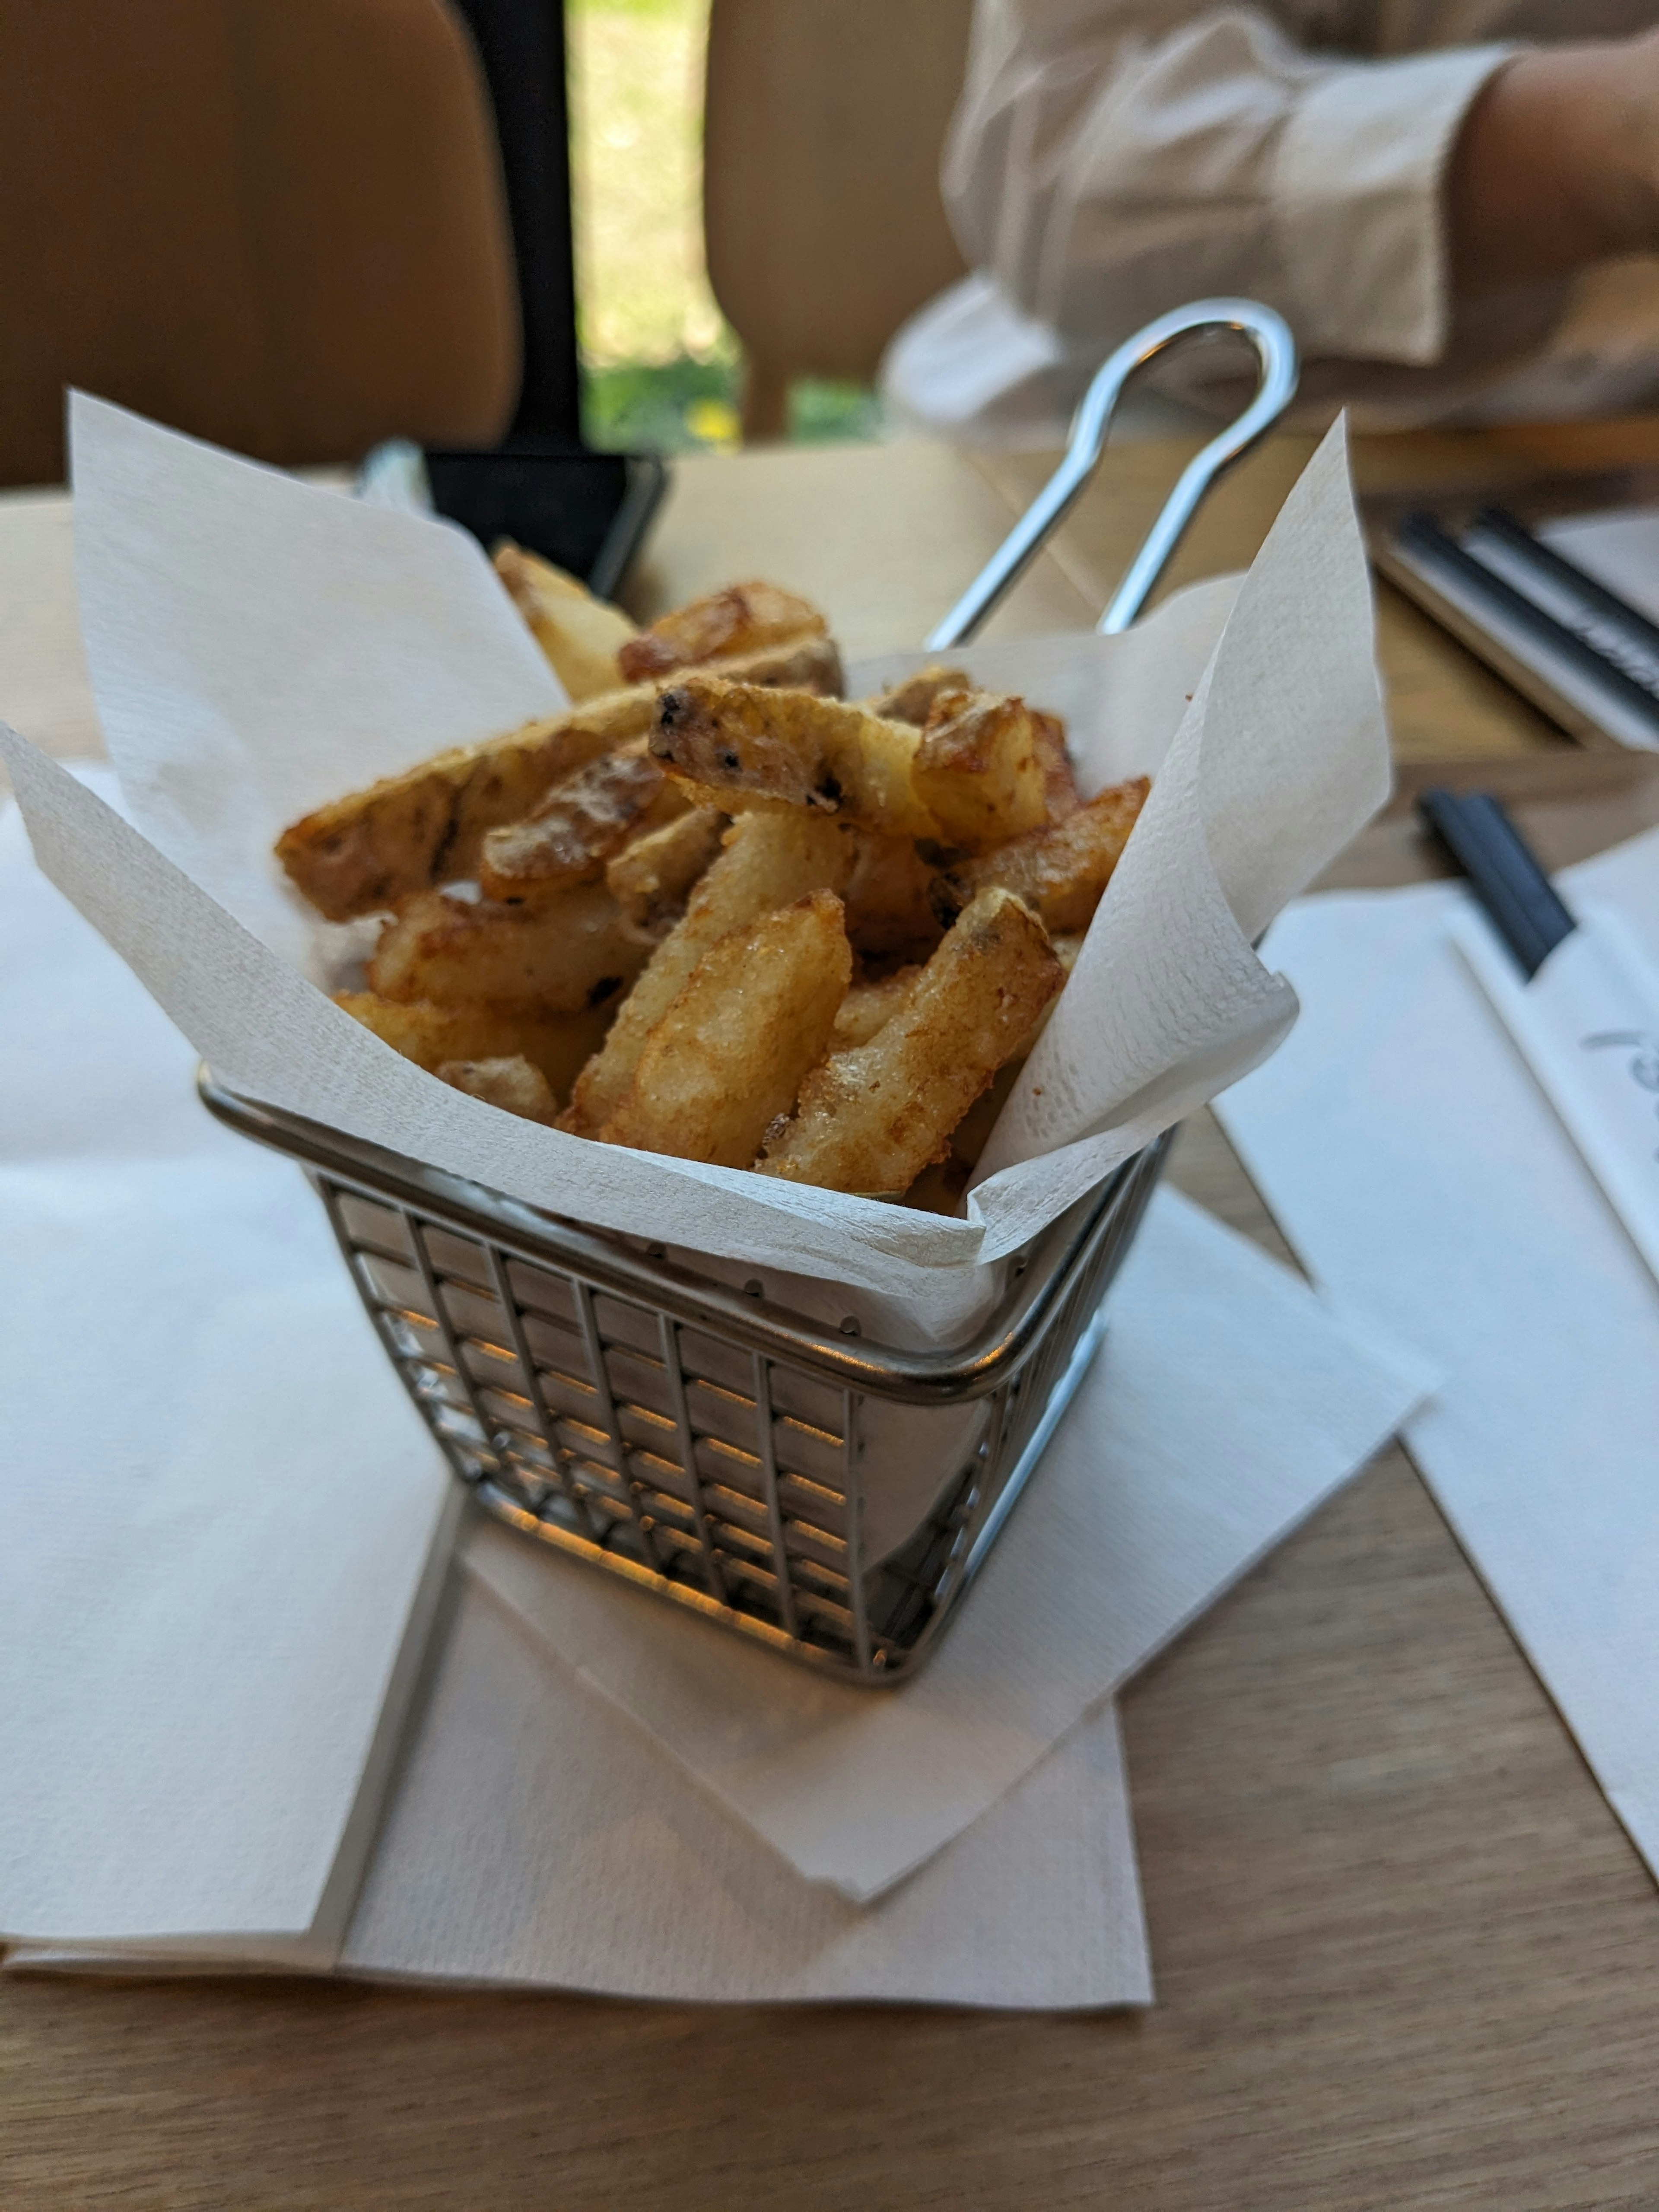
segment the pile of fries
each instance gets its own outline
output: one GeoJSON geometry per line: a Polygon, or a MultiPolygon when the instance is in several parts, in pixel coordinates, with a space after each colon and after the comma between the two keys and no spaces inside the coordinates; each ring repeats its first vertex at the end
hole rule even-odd
{"type": "Polygon", "coordinates": [[[951,1211],[1056,996],[1147,793],[1144,777],[1081,798],[1058,720],[940,665],[861,703],[842,701],[840,655],[817,610],[778,586],[750,581],[703,597],[642,630],[534,556],[501,546],[495,570],[575,704],[562,714],[434,758],[318,810],[284,830],[276,853],[298,890],[329,921],[386,915],[362,988],[337,1002],[391,1046],[441,1079],[499,1108],[596,1140],[951,1211]]]}

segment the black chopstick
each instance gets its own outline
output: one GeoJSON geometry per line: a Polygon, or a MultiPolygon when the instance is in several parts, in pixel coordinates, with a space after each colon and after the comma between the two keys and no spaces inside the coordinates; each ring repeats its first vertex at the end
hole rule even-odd
{"type": "Polygon", "coordinates": [[[1534,975],[1553,950],[1576,928],[1576,921],[1497,797],[1487,792],[1457,794],[1441,786],[1425,790],[1417,801],[1419,814],[1437,834],[1468,878],[1473,890],[1528,979],[1534,975]]]}

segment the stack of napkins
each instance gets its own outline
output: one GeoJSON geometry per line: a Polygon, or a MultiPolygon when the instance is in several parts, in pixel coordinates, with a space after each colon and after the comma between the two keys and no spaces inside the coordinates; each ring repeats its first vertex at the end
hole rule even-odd
{"type": "Polygon", "coordinates": [[[1158,1198],[1115,1291],[1107,1344],[957,1622],[915,1683],[881,1693],[829,1683],[481,1522],[453,1549],[454,1487],[381,1355],[299,1172],[219,1130],[193,1099],[191,1054],[112,954],[33,868],[16,813],[0,815],[0,939],[25,951],[0,974],[0,1929],[21,1966],[246,1964],[711,2000],[878,1998],[1055,2008],[1146,2002],[1151,1984],[1112,1692],[1375,1450],[1422,1392],[1423,1373],[1352,1333],[1285,1271],[1171,1193],[1158,1198]]]}

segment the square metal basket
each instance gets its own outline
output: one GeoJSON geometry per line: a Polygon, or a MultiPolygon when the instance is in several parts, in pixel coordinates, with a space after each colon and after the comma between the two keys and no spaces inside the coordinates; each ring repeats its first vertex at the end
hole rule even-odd
{"type": "Polygon", "coordinates": [[[945,1352],[907,1352],[834,1329],[670,1261],[660,1251],[574,1224],[227,1090],[203,1074],[204,1102],[228,1126],[300,1161],[325,1206],[349,1270],[387,1353],[455,1471],[484,1509],[518,1528],[821,1668],[873,1686],[896,1681],[920,1662],[989,1548],[1100,1343],[1103,1301],[1158,1180],[1167,1139],[1136,1156],[1010,1262],[1007,1290],[970,1341],[945,1352]],[[933,1508],[897,1552],[872,1560],[863,1532],[869,1428],[879,1404],[925,1409],[910,1433],[933,1508]],[[985,1409],[965,1448],[958,1408],[985,1409]]]}
{"type": "MultiPolygon", "coordinates": [[[[1169,1146],[1167,1136],[1135,1156],[1010,1261],[1004,1295],[969,1343],[925,1352],[869,1341],[849,1319],[837,1330],[767,1299],[758,1279],[741,1290],[633,1241],[570,1221],[228,1090],[204,1071],[204,1101],[228,1126],[300,1161],[325,1206],[348,1266],[386,1352],[456,1473],[483,1508],[520,1530],[839,1678],[873,1686],[897,1682],[921,1662],[996,1537],[1102,1340],[1102,1301],[1144,1213],[1169,1146]],[[926,1511],[880,1551],[867,1532],[871,1484],[899,1474],[926,1511]],[[891,1408],[912,1408],[896,1469],[891,1408]]],[[[1128,626],[1211,483],[1271,426],[1295,390],[1295,346],[1280,318],[1249,301],[1206,301],[1162,318],[1117,349],[1090,386],[1062,465],[967,593],[927,641],[933,652],[969,637],[1069,508],[1100,457],[1116,399],[1137,368],[1189,336],[1232,331],[1251,341],[1261,374],[1255,400],[1186,468],[1098,626],[1109,633],[1128,626]]]]}

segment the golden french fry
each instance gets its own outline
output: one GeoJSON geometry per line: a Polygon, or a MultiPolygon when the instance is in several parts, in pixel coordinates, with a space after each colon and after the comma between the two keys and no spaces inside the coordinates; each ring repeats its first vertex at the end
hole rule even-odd
{"type": "Polygon", "coordinates": [[[910,775],[920,738],[914,726],[875,717],[861,708],[795,690],[770,690],[712,673],[693,672],[660,692],[651,751],[672,771],[700,787],[699,797],[738,794],[752,801],[811,810],[895,836],[937,837],[939,825],[913,790],[910,775]]]}
{"type": "MultiPolygon", "coordinates": [[[[979,1158],[1026,1061],[1064,994],[1057,992],[1043,1008],[1033,1025],[990,1085],[969,1109],[951,1135],[949,1164],[956,1172],[939,1184],[941,1194],[953,1178],[957,1199],[979,1158]]],[[[1052,938],[1053,950],[1068,981],[1084,939],[1076,934],[1052,938]]],[[[954,1211],[954,1200],[943,1210],[954,1211]]]]}
{"type": "Polygon", "coordinates": [[[639,972],[650,949],[626,924],[614,899],[602,884],[589,884],[553,894],[544,900],[510,906],[435,891],[417,892],[386,925],[365,972],[371,988],[384,998],[457,1006],[481,1000],[556,1013],[571,1013],[611,999],[639,972]]]}
{"type": "Polygon", "coordinates": [[[972,680],[964,671],[940,664],[933,664],[861,702],[870,713],[884,719],[907,723],[920,727],[927,722],[934,702],[942,692],[972,690],[972,680]]]}
{"type": "Polygon", "coordinates": [[[911,777],[915,793],[939,823],[940,842],[974,853],[1044,827],[1049,821],[1048,791],[1049,763],[1039,738],[1036,717],[1020,699],[978,691],[941,691],[933,702],[917,749],[911,777]]]}
{"type": "Polygon", "coordinates": [[[1056,824],[962,862],[935,879],[934,902],[943,919],[960,911],[986,890],[997,885],[1018,894],[1054,932],[1085,931],[1121,854],[1150,788],[1149,780],[1142,776],[1107,788],[1056,824]]]}
{"type": "Polygon", "coordinates": [[[463,878],[476,864],[485,831],[529,813],[553,786],[599,755],[650,728],[654,714],[654,696],[645,689],[614,694],[475,746],[451,750],[315,811],[282,832],[276,854],[299,890],[328,920],[343,921],[385,908],[435,883],[463,878]]]}
{"type": "Polygon", "coordinates": [[[434,1072],[441,1081],[490,1104],[524,1118],[550,1124],[556,1112],[556,1100],[544,1076],[532,1062],[520,1054],[478,1060],[456,1060],[441,1063],[434,1072]]]}
{"type": "Polygon", "coordinates": [[[404,1056],[434,1073],[446,1063],[522,1057],[541,1072],[556,1103],[565,1099],[581,1067],[603,1039],[612,1010],[609,1005],[570,1015],[546,1015],[480,1004],[442,1007],[428,1002],[395,1002],[367,991],[337,994],[335,1003],[404,1056]]]}
{"type": "Polygon", "coordinates": [[[1035,739],[1043,765],[1048,821],[1057,824],[1084,804],[1066,744],[1065,726],[1060,717],[1037,709],[1034,712],[1035,739]]]}
{"type": "Polygon", "coordinates": [[[795,1115],[774,1132],[756,1166],[763,1173],[850,1192],[895,1194],[907,1191],[925,1166],[946,1153],[952,1128],[1030,1032],[1036,1019],[1063,984],[1064,972],[1039,921],[1021,901],[1003,889],[983,893],[962,915],[913,987],[904,1005],[866,1044],[833,1056],[805,1079],[795,1115]]]}
{"type": "Polygon", "coordinates": [[[637,634],[636,626],[621,610],[595,598],[578,579],[506,539],[495,547],[491,558],[497,574],[574,704],[617,689],[620,680],[617,663],[617,650],[637,634]]]}
{"type": "Polygon", "coordinates": [[[828,627],[822,614],[806,600],[763,580],[736,584],[703,595],[659,618],[644,632],[620,647],[617,661],[624,682],[659,681],[678,669],[708,663],[805,636],[824,637],[828,627]]]}
{"type": "Polygon", "coordinates": [[[850,841],[835,823],[794,811],[744,816],[726,831],[722,851],[692,890],[684,915],[660,943],[620,1009],[604,1045],[579,1077],[561,1126],[581,1134],[595,1135],[616,1109],[631,1081],[647,1037],[706,953],[726,934],[817,890],[840,890],[851,866],[850,841]]]}
{"type": "Polygon", "coordinates": [[[639,743],[596,759],[556,786],[526,819],[489,830],[483,839],[477,880],[486,896],[510,902],[594,878],[603,872],[607,860],[645,826],[658,826],[685,811],[686,800],[639,743]]]}
{"type": "Polygon", "coordinates": [[[599,1133],[603,1141],[713,1164],[744,1168],[751,1163],[769,1126],[793,1106],[802,1078],[823,1056],[851,974],[852,956],[842,927],[841,902],[828,891],[818,891],[724,935],[707,951],[646,1039],[628,1090],[599,1133]]]}
{"type": "Polygon", "coordinates": [[[679,918],[694,884],[718,855],[728,817],[715,807],[696,807],[659,828],[636,836],[606,864],[604,880],[629,922],[643,932],[659,933],[665,926],[679,918]]]}
{"type": "Polygon", "coordinates": [[[856,834],[856,858],[845,895],[848,933],[856,951],[872,960],[924,957],[938,943],[944,929],[931,903],[934,869],[923,860],[913,840],[862,831],[856,834]]]}
{"type": "Polygon", "coordinates": [[[914,985],[924,971],[920,964],[910,964],[881,978],[852,982],[837,1013],[830,1042],[830,1051],[838,1053],[866,1043],[907,1001],[914,985]]]}
{"type": "MultiPolygon", "coordinates": [[[[592,699],[576,708],[471,747],[454,749],[317,810],[284,830],[274,849],[300,892],[328,920],[343,921],[389,908],[399,899],[434,884],[465,880],[477,866],[486,831],[528,815],[557,783],[599,755],[647,733],[655,719],[655,687],[641,685],[592,699]]],[[[744,682],[838,689],[841,665],[832,642],[815,636],[758,650],[730,664],[744,682]]]]}

